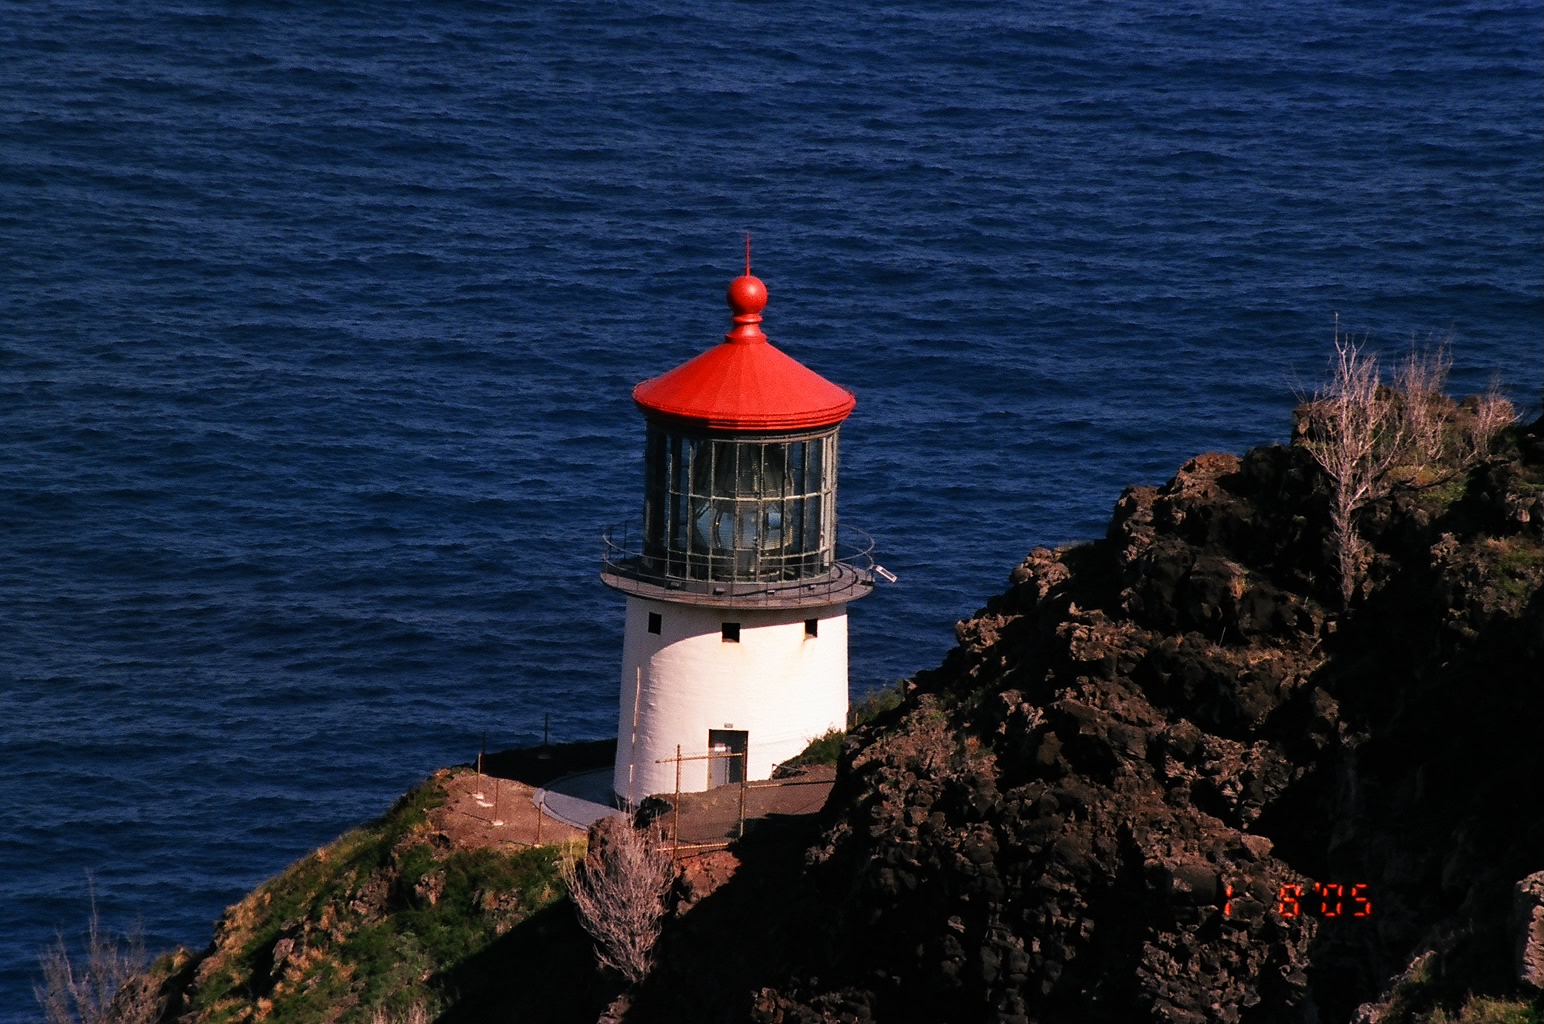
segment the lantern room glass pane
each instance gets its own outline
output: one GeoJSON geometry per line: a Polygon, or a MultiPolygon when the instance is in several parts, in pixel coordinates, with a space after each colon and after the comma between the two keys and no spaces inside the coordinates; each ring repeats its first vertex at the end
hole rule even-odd
{"type": "Polygon", "coordinates": [[[650,423],[646,445],[645,556],[650,570],[669,577],[740,582],[768,582],[797,579],[826,573],[834,561],[835,427],[820,433],[776,437],[736,438],[693,436],[650,423]]]}
{"type": "Polygon", "coordinates": [[[668,459],[667,438],[662,435],[650,433],[646,441],[645,462],[645,506],[644,519],[646,536],[652,536],[663,528],[664,518],[666,514],[665,505],[668,499],[667,490],[663,485],[664,477],[655,480],[647,472],[648,466],[660,464],[668,459]]]}

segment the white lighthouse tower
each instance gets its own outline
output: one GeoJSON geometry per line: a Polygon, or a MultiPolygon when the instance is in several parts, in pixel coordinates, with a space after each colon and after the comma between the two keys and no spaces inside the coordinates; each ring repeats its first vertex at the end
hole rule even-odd
{"type": "Polygon", "coordinates": [[[632,397],[647,421],[643,523],[607,532],[602,580],[627,597],[618,740],[613,790],[627,806],[677,785],[677,751],[688,760],[679,764],[682,791],[768,778],[776,765],[800,753],[811,739],[845,726],[848,703],[847,603],[872,592],[872,564],[867,543],[839,552],[837,538],[837,446],[839,427],[855,407],[855,397],[772,346],[759,326],[768,295],[764,283],[747,272],[728,286],[734,325],[722,343],[667,373],[637,385],[632,397]]]}

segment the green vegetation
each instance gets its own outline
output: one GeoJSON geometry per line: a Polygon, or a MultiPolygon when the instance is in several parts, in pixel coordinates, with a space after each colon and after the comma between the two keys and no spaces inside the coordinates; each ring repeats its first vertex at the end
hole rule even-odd
{"type": "Polygon", "coordinates": [[[1427,504],[1433,511],[1439,514],[1460,500],[1467,490],[1467,478],[1461,475],[1454,475],[1432,485],[1425,493],[1424,497],[1427,504]]]}
{"type": "Polygon", "coordinates": [[[1523,1001],[1468,995],[1457,1010],[1444,1009],[1441,1004],[1454,998],[1450,994],[1445,1000],[1441,993],[1446,986],[1441,974],[1436,953],[1428,952],[1416,958],[1390,989],[1386,1002],[1375,1018],[1381,1024],[1544,1024],[1544,1015],[1538,1005],[1523,1001]]]}
{"type": "Polygon", "coordinates": [[[1343,601],[1348,608],[1366,573],[1372,555],[1357,529],[1362,510],[1395,489],[1423,488],[1442,484],[1489,458],[1508,443],[1505,430],[1515,421],[1516,411],[1497,389],[1462,406],[1442,394],[1452,359],[1444,347],[1422,352],[1413,349],[1393,375],[1392,387],[1386,385],[1376,356],[1363,350],[1351,337],[1341,335],[1337,326],[1330,378],[1300,410],[1306,430],[1294,441],[1311,455],[1331,484],[1330,513],[1343,601]]]}
{"type": "Polygon", "coordinates": [[[832,765],[838,764],[843,743],[846,736],[845,731],[833,729],[811,741],[804,751],[794,758],[784,763],[784,768],[797,768],[823,764],[832,765]]]}
{"type": "Polygon", "coordinates": [[[1524,1002],[1472,996],[1454,1016],[1439,1009],[1422,1024],[1540,1024],[1544,1019],[1537,1008],[1524,1002]]]}
{"type": "MultiPolygon", "coordinates": [[[[482,951],[524,918],[563,897],[559,848],[454,850],[430,825],[427,812],[445,799],[433,780],[408,793],[388,814],[306,857],[228,911],[218,933],[215,951],[197,966],[198,979],[188,1007],[198,1024],[220,1024],[248,1019],[254,1004],[269,1018],[292,1024],[369,1024],[387,1014],[398,1017],[450,1005],[457,993],[440,988],[440,978],[482,951]]],[[[172,972],[176,962],[157,964],[162,975],[172,972]]]]}
{"type": "Polygon", "coordinates": [[[895,686],[871,691],[849,710],[849,729],[868,724],[887,712],[899,707],[904,699],[905,681],[901,681],[895,686]]]}
{"type": "Polygon", "coordinates": [[[1519,536],[1487,541],[1486,545],[1491,549],[1495,556],[1494,566],[1498,585],[1505,595],[1516,601],[1526,601],[1539,586],[1540,577],[1544,572],[1544,549],[1524,537],[1519,536]]]}
{"type": "MultiPolygon", "coordinates": [[[[848,715],[848,729],[850,730],[869,723],[903,704],[905,680],[895,686],[872,691],[850,707],[848,715]]],[[[834,765],[838,763],[847,732],[833,729],[811,741],[803,752],[786,762],[780,767],[790,769],[819,765],[834,765]]]]}

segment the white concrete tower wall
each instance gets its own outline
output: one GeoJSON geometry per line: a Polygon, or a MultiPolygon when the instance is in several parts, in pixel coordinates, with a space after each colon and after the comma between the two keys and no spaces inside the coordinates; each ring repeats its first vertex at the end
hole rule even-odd
{"type": "MultiPolygon", "coordinates": [[[[613,786],[618,796],[635,804],[649,794],[673,792],[677,777],[674,763],[657,763],[675,756],[678,744],[684,757],[708,753],[710,730],[744,731],[747,735],[747,779],[767,779],[776,765],[800,753],[811,739],[845,726],[848,704],[848,639],[846,605],[758,610],[669,603],[628,595],[627,602],[617,755],[613,786]],[[739,624],[739,642],[724,640],[725,622],[739,624]],[[659,634],[650,632],[650,614],[659,616],[659,634]],[[807,629],[807,620],[816,620],[814,636],[807,629]]],[[[710,788],[709,761],[697,760],[681,765],[681,790],[694,792],[710,788]]]]}

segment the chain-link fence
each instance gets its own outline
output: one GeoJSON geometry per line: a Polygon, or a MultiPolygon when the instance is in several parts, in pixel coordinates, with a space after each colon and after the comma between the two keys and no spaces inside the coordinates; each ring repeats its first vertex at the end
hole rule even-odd
{"type": "Polygon", "coordinates": [[[745,754],[738,752],[713,751],[705,754],[678,754],[659,763],[675,763],[679,780],[682,765],[707,760],[710,778],[735,780],[700,792],[677,792],[652,796],[639,809],[660,831],[664,845],[678,857],[726,847],[745,834],[748,822],[776,815],[800,815],[816,813],[824,804],[834,780],[834,767],[817,765],[789,778],[747,782],[740,767],[745,754]]]}

